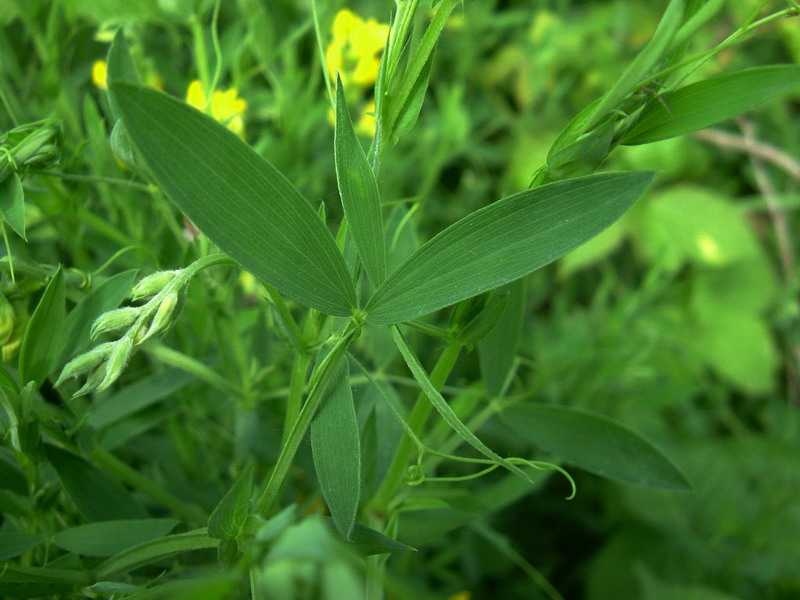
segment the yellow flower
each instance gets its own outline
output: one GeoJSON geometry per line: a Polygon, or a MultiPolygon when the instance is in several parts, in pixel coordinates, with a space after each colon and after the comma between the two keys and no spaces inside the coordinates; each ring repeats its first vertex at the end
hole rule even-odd
{"type": "Polygon", "coordinates": [[[471,594],[468,590],[464,590],[450,596],[447,600],[471,600],[471,594]]]}
{"type": "Polygon", "coordinates": [[[378,22],[374,19],[365,20],[347,9],[338,12],[332,26],[332,38],[326,50],[326,60],[331,77],[335,79],[337,71],[344,82],[351,82],[356,85],[367,87],[372,85],[376,80],[380,63],[380,55],[384,48],[389,30],[389,26],[378,22]]]}
{"type": "Polygon", "coordinates": [[[101,89],[107,89],[107,63],[102,60],[98,60],[93,63],[92,70],[92,81],[94,85],[101,89]]]}
{"type": "MultiPolygon", "coordinates": [[[[211,99],[210,112],[212,116],[244,140],[244,120],[243,116],[247,108],[247,102],[243,99],[238,97],[238,92],[235,87],[226,91],[214,90],[211,99]]],[[[209,107],[207,97],[199,80],[193,80],[187,89],[186,102],[199,110],[206,112],[209,107]]]]}

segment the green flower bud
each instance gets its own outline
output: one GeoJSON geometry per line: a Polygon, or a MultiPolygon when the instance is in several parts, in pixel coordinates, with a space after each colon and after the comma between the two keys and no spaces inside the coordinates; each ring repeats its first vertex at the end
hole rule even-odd
{"type": "Polygon", "coordinates": [[[123,372],[132,353],[133,347],[133,340],[131,336],[127,335],[113,343],[113,347],[105,364],[105,375],[102,380],[97,386],[96,391],[102,391],[114,383],[123,372]]]}
{"type": "Polygon", "coordinates": [[[153,335],[166,332],[170,327],[172,323],[172,318],[175,313],[180,300],[179,295],[175,292],[164,295],[153,317],[149,328],[144,336],[139,343],[143,342],[153,335]]]}
{"type": "Polygon", "coordinates": [[[134,287],[132,291],[132,299],[137,300],[153,296],[162,291],[175,277],[181,271],[175,270],[169,271],[160,271],[152,274],[139,281],[134,287]]]}
{"type": "Polygon", "coordinates": [[[105,379],[107,371],[107,363],[104,362],[90,374],[84,385],[75,393],[73,397],[78,397],[89,393],[96,390],[105,379]]]}
{"type": "Polygon", "coordinates": [[[12,311],[14,318],[14,327],[11,333],[2,343],[2,348],[1,353],[3,362],[11,361],[17,354],[22,343],[29,318],[26,306],[24,301],[15,301],[12,307],[12,311]]]}
{"type": "Polygon", "coordinates": [[[73,378],[93,370],[95,370],[107,360],[113,349],[115,342],[108,342],[99,345],[91,350],[76,357],[66,364],[61,373],[55,385],[59,385],[69,378],[73,378]]]}
{"type": "Polygon", "coordinates": [[[125,307],[104,313],[97,318],[92,326],[90,335],[93,340],[104,333],[130,327],[141,313],[141,308],[137,307],[125,307]]]}
{"type": "Polygon", "coordinates": [[[0,293],[0,346],[4,345],[11,339],[17,320],[12,306],[3,293],[0,293]]]}

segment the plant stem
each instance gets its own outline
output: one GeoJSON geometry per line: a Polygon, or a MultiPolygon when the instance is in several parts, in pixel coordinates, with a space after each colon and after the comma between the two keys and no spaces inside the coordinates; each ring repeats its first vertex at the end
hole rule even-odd
{"type": "Polygon", "coordinates": [[[332,380],[332,375],[339,362],[343,358],[348,347],[358,329],[351,322],[331,350],[317,366],[312,376],[309,394],[282,448],[271,474],[262,486],[257,498],[255,513],[267,517],[271,515],[279,498],[279,494],[295,456],[304,438],[332,380]]]}
{"type": "Polygon", "coordinates": [[[296,422],[301,411],[303,394],[306,382],[306,377],[311,356],[306,352],[295,355],[290,381],[289,392],[287,399],[283,442],[285,444],[291,431],[291,424],[296,422]]]}
{"type": "MultiPolygon", "coordinates": [[[[410,436],[404,436],[401,441],[380,487],[370,504],[375,511],[384,512],[388,506],[403,478],[409,461],[415,448],[410,436]]],[[[437,389],[441,389],[454,367],[462,348],[461,344],[450,343],[444,349],[430,375],[431,381],[437,389]]],[[[409,426],[419,437],[433,407],[424,392],[420,392],[417,398],[409,418],[409,426]]]]}

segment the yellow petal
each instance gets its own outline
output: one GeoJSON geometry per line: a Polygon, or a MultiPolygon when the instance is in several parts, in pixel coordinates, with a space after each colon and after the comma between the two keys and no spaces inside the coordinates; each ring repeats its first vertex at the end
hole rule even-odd
{"type": "Polygon", "coordinates": [[[207,99],[201,83],[199,80],[193,80],[190,84],[187,90],[186,101],[188,104],[202,111],[205,111],[207,104],[207,99]]]}
{"type": "Polygon", "coordinates": [[[361,18],[348,9],[342,9],[335,16],[331,31],[334,39],[339,38],[344,39],[349,36],[353,28],[363,22],[361,18]]]}
{"type": "Polygon", "coordinates": [[[95,86],[101,89],[107,89],[107,63],[101,59],[93,63],[92,70],[92,80],[95,86]]]}

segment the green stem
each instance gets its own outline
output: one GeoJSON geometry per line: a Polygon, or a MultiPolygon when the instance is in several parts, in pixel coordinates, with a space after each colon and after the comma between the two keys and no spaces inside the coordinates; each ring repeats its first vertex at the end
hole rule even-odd
{"type": "Polygon", "coordinates": [[[303,393],[306,382],[306,377],[310,360],[310,355],[306,352],[295,356],[291,377],[284,421],[285,425],[283,437],[283,442],[285,445],[291,430],[291,425],[296,422],[301,411],[303,393]]]}
{"type": "Polygon", "coordinates": [[[211,96],[213,92],[210,88],[210,76],[208,66],[208,61],[206,51],[205,35],[199,15],[193,15],[191,26],[194,48],[195,58],[195,62],[197,66],[199,79],[206,97],[206,107],[203,107],[204,112],[209,112],[211,105],[211,96]]]}
{"type": "MultiPolygon", "coordinates": [[[[408,464],[415,449],[415,445],[409,436],[404,436],[401,441],[379,490],[375,495],[371,503],[372,508],[380,512],[385,511],[405,475],[408,464]]],[[[452,343],[446,346],[430,375],[431,382],[437,389],[441,389],[454,367],[460,353],[462,345],[452,343]]],[[[420,392],[417,398],[409,418],[409,427],[420,437],[430,412],[433,407],[424,392],[420,392]]]]}
{"type": "Polygon", "coordinates": [[[175,513],[181,515],[189,521],[198,524],[204,524],[208,516],[197,506],[184,502],[146,478],[110,453],[99,446],[95,446],[90,454],[98,466],[112,473],[125,482],[144,493],[171,510],[175,513]]]}
{"type": "Polygon", "coordinates": [[[331,350],[317,366],[312,376],[309,394],[283,446],[280,454],[270,476],[262,487],[257,497],[255,513],[268,516],[273,513],[279,498],[279,494],[297,452],[323,399],[329,385],[332,379],[332,375],[340,360],[342,359],[358,328],[351,322],[331,350]]]}

